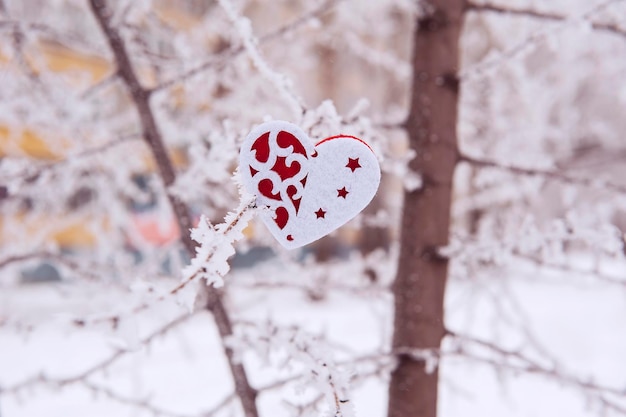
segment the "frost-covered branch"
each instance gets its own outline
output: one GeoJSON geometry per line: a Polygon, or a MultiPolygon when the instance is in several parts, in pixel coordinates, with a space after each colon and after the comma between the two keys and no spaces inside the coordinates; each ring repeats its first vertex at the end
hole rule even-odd
{"type": "Polygon", "coordinates": [[[514,250],[513,255],[523,260],[526,260],[534,264],[538,267],[567,274],[567,276],[576,275],[598,280],[608,284],[620,286],[626,288],[626,276],[624,275],[620,278],[617,276],[606,273],[600,270],[597,265],[593,268],[574,267],[566,263],[560,263],[544,259],[537,255],[522,253],[518,253],[514,250]]]}
{"type": "Polygon", "coordinates": [[[494,168],[510,172],[514,174],[555,180],[564,183],[624,194],[626,194],[626,186],[624,186],[600,179],[594,178],[586,178],[574,177],[563,172],[551,170],[528,168],[511,165],[493,160],[470,156],[466,154],[459,155],[459,161],[466,162],[474,166],[484,168],[494,168]]]}
{"type": "MultiPolygon", "coordinates": [[[[113,25],[111,20],[113,15],[111,11],[104,0],[90,0],[91,10],[99,24],[113,54],[118,73],[125,84],[139,116],[143,136],[151,151],[162,181],[166,188],[175,184],[176,174],[150,105],[150,99],[151,91],[141,85],[130,60],[125,43],[119,32],[113,25]]],[[[258,417],[258,412],[255,400],[256,392],[251,388],[245,370],[241,364],[233,361],[232,353],[229,348],[225,346],[225,351],[229,366],[232,373],[237,394],[241,402],[246,417],[258,417]]],[[[191,212],[184,202],[171,192],[166,190],[168,200],[175,215],[181,235],[181,239],[190,258],[194,255],[196,247],[190,236],[187,232],[192,228],[191,212]]],[[[227,312],[220,295],[214,289],[208,288],[206,294],[208,299],[207,308],[212,312],[222,340],[232,335],[232,326],[227,312]]],[[[201,274],[196,273],[189,276],[168,294],[175,294],[201,274]]],[[[230,228],[226,227],[224,233],[230,232],[230,228]]],[[[143,305],[138,307],[143,309],[143,305]]]]}
{"type": "Polygon", "coordinates": [[[16,263],[25,262],[35,260],[46,260],[54,262],[70,270],[82,278],[88,280],[99,280],[101,277],[96,271],[101,268],[95,268],[94,265],[87,266],[82,264],[76,259],[74,259],[70,256],[51,250],[36,250],[31,252],[11,255],[6,256],[4,259],[0,259],[0,269],[4,268],[16,263]]]}
{"type": "Polygon", "coordinates": [[[490,57],[486,58],[464,70],[459,74],[459,78],[464,80],[485,74],[489,70],[496,68],[504,63],[508,62],[539,43],[547,40],[551,36],[567,27],[582,24],[589,26],[593,26],[593,22],[590,20],[593,16],[616,3],[620,2],[625,0],[604,0],[583,12],[575,16],[569,16],[561,20],[555,20],[557,25],[546,30],[539,30],[532,33],[525,39],[512,47],[490,57]]]}
{"type": "Polygon", "coordinates": [[[188,267],[183,270],[183,282],[188,282],[200,278],[206,280],[206,285],[218,288],[223,286],[223,278],[230,269],[227,259],[236,253],[232,244],[241,239],[243,230],[248,224],[253,215],[253,210],[256,206],[255,199],[244,199],[239,208],[234,212],[227,215],[224,222],[215,227],[205,217],[201,216],[198,226],[192,230],[191,237],[200,244],[196,249],[196,255],[191,261],[188,267]]]}
{"type": "Polygon", "coordinates": [[[61,32],[49,25],[39,22],[26,22],[8,19],[0,20],[0,32],[5,30],[9,32],[14,36],[24,37],[32,35],[44,38],[48,40],[53,40],[74,48],[86,51],[94,51],[94,46],[85,41],[85,38],[75,34],[61,32]]]}
{"type": "Polygon", "coordinates": [[[53,253],[48,251],[37,250],[32,252],[19,254],[10,255],[0,260],[0,269],[4,268],[15,263],[23,262],[35,259],[48,258],[52,256],[57,256],[53,253]]]}
{"type": "MultiPolygon", "coordinates": [[[[568,16],[552,12],[543,12],[528,8],[518,8],[488,3],[470,3],[466,6],[468,11],[472,12],[485,13],[483,12],[505,15],[528,17],[536,19],[557,22],[572,19],[568,16]]],[[[591,21],[589,23],[592,29],[617,35],[626,38],[626,29],[620,27],[616,24],[591,21]]]]}
{"type": "MultiPolygon", "coordinates": [[[[80,327],[104,323],[109,323],[114,329],[120,321],[147,310],[156,304],[170,299],[189,287],[192,283],[196,283],[201,279],[206,279],[207,287],[220,286],[223,276],[230,270],[226,259],[235,253],[232,244],[243,236],[242,231],[246,226],[252,215],[254,204],[248,201],[241,204],[239,210],[228,214],[225,222],[213,227],[203,216],[198,228],[193,229],[192,236],[201,243],[195,256],[188,267],[184,270],[182,281],[159,296],[141,303],[124,313],[87,318],[74,319],[73,323],[80,327]]],[[[211,296],[211,302],[216,303],[215,298],[211,296]]],[[[215,289],[209,292],[215,293],[215,289]]]]}
{"type": "MultiPolygon", "coordinates": [[[[313,384],[322,396],[316,397],[310,405],[316,404],[316,400],[325,398],[329,409],[334,417],[352,417],[354,413],[354,407],[349,398],[349,374],[336,362],[327,348],[323,340],[296,327],[280,327],[269,322],[264,326],[253,324],[246,326],[245,322],[240,322],[241,327],[230,343],[236,350],[238,346],[253,346],[261,358],[269,363],[278,351],[286,356],[283,366],[292,361],[302,364],[305,370],[301,377],[305,382],[313,384]]],[[[266,390],[278,387],[283,383],[275,384],[265,387],[266,390]]],[[[294,379],[288,378],[285,383],[294,379]]]]}
{"type": "Polygon", "coordinates": [[[264,58],[262,53],[258,47],[259,41],[255,36],[252,29],[252,25],[250,20],[238,14],[230,0],[219,0],[219,4],[225,12],[240,37],[245,50],[255,66],[259,71],[274,87],[288,104],[297,120],[305,113],[306,108],[302,100],[295,92],[292,81],[285,75],[274,70],[264,58]]]}
{"type": "Polygon", "coordinates": [[[98,146],[90,148],[68,155],[62,159],[57,161],[47,162],[38,165],[32,164],[25,166],[21,172],[13,172],[8,175],[0,177],[0,182],[7,184],[12,181],[20,180],[27,183],[33,181],[46,172],[57,169],[70,164],[73,164],[77,161],[86,158],[97,156],[101,156],[104,152],[117,146],[140,138],[136,133],[129,135],[123,135],[115,139],[98,146]]]}
{"type": "MultiPolygon", "coordinates": [[[[112,15],[104,0],[90,0],[91,9],[99,24],[114,56],[118,74],[123,81],[138,113],[142,131],[142,136],[150,148],[165,187],[173,185],[177,177],[163,139],[150,106],[150,91],[141,85],[130,60],[123,38],[117,29],[113,27],[111,21],[112,15]]],[[[168,192],[168,198],[173,210],[181,232],[181,239],[187,251],[191,253],[195,246],[187,232],[192,228],[191,216],[187,207],[174,195],[168,192]]]]}
{"type": "Polygon", "coordinates": [[[397,255],[396,250],[385,251],[380,249],[365,256],[355,251],[347,258],[318,263],[310,259],[303,262],[297,262],[286,259],[282,260],[280,267],[268,262],[257,266],[252,271],[238,271],[229,285],[239,289],[259,291],[276,290],[299,290],[305,293],[311,300],[318,301],[325,299],[328,295],[337,292],[351,294],[358,297],[373,298],[388,294],[391,283],[397,255]],[[293,277],[300,277],[296,280],[289,278],[293,277]]]}
{"type": "MultiPolygon", "coordinates": [[[[34,376],[12,385],[4,387],[0,387],[0,394],[15,393],[37,386],[61,387],[84,382],[93,375],[104,371],[123,357],[137,350],[117,349],[114,353],[81,372],[65,377],[51,377],[43,373],[34,376]]],[[[149,345],[156,339],[162,336],[194,316],[194,314],[186,313],[176,318],[164,325],[154,331],[140,341],[138,346],[145,346],[149,345]]],[[[85,326],[84,321],[79,325],[85,326]]]]}
{"type": "Polygon", "coordinates": [[[81,386],[87,389],[96,395],[101,395],[120,404],[126,405],[136,409],[148,412],[155,416],[172,417],[205,417],[208,415],[204,413],[195,415],[178,413],[160,408],[152,404],[148,398],[145,399],[132,397],[122,395],[110,388],[87,380],[81,380],[81,386]]]}
{"type": "Polygon", "coordinates": [[[626,390],[596,383],[591,378],[582,378],[568,373],[564,370],[552,365],[545,365],[536,360],[529,357],[519,350],[506,349],[492,342],[473,337],[460,334],[447,329],[448,335],[455,345],[449,352],[442,352],[442,356],[460,356],[469,360],[491,366],[496,371],[501,371],[542,376],[574,389],[582,390],[585,394],[594,399],[605,409],[626,414],[626,407],[623,403],[626,399],[626,390]]]}
{"type": "MultiPolygon", "coordinates": [[[[239,55],[247,51],[243,45],[238,45],[230,47],[191,69],[162,82],[150,90],[154,92],[165,90],[204,73],[209,70],[218,68],[223,66],[239,55]]],[[[342,0],[326,0],[317,7],[305,13],[295,20],[280,27],[264,35],[258,37],[258,44],[269,42],[282,38],[297,30],[326,13],[337,3],[342,0]]]]}

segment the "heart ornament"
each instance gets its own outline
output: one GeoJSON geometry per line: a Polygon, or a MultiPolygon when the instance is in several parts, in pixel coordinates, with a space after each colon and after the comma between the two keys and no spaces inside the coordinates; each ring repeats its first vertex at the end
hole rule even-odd
{"type": "Polygon", "coordinates": [[[257,206],[269,208],[261,213],[262,219],[274,237],[287,249],[298,248],[319,239],[348,222],[366,207],[377,192],[381,174],[377,159],[371,148],[364,141],[352,136],[340,135],[327,138],[314,145],[308,137],[298,126],[282,121],[271,121],[255,127],[248,135],[243,143],[240,155],[240,170],[243,184],[248,191],[257,197],[257,206]]]}

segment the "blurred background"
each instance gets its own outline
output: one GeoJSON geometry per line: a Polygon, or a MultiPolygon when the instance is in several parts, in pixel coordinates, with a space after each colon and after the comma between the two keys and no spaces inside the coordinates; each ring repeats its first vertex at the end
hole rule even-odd
{"type": "MultiPolygon", "coordinates": [[[[88,2],[81,0],[0,0],[0,416],[241,416],[219,334],[209,312],[199,304],[197,282],[173,293],[190,258],[181,242],[188,234],[172,206],[174,200],[189,208],[192,227],[203,214],[216,225],[241,202],[234,179],[240,143],[253,126],[269,118],[296,122],[316,141],[341,133],[358,136],[370,144],[380,160],[383,176],[378,196],[360,216],[329,236],[298,251],[283,250],[259,222],[252,220],[243,232],[224,283],[223,299],[236,328],[226,343],[246,366],[253,386],[258,388],[261,416],[324,415],[332,410],[332,396],[306,373],[322,360],[334,363],[350,392],[350,407],[360,416],[385,416],[393,315],[391,287],[397,267],[403,193],[421,189],[423,179],[406,165],[416,154],[409,146],[405,126],[415,73],[411,57],[415,22],[432,12],[432,4],[407,0],[358,1],[238,0],[109,0],[106,20],[119,35],[140,88],[129,84],[88,2]],[[173,177],[164,172],[146,135],[146,112],[150,113],[173,167],[173,177]],[[313,352],[310,357],[290,345],[296,339],[313,352]]],[[[449,245],[440,251],[450,259],[446,300],[446,326],[464,336],[445,343],[434,363],[440,365],[439,413],[443,416],[626,415],[626,265],[624,239],[626,228],[626,59],[626,1],[553,0],[503,0],[499,4],[471,3],[466,7],[460,45],[458,143],[465,160],[456,166],[452,207],[449,245]]]]}

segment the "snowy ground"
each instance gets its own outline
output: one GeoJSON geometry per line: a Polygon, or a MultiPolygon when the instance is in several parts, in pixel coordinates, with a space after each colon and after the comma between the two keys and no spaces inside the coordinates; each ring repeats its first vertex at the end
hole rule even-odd
{"type": "MultiPolygon", "coordinates": [[[[495,341],[510,348],[522,346],[518,325],[525,322],[533,337],[558,363],[556,369],[563,374],[590,377],[596,382],[626,390],[626,286],[600,285],[593,280],[581,280],[562,275],[552,280],[526,279],[527,272],[520,272],[518,277],[498,280],[454,281],[448,291],[448,326],[455,331],[495,341]]],[[[154,415],[153,411],[123,404],[124,397],[143,400],[169,415],[182,416],[203,415],[230,393],[231,383],[211,318],[207,313],[199,312],[179,326],[116,362],[105,372],[96,373],[88,379],[100,392],[95,393],[83,384],[69,384],[57,390],[39,386],[0,396],[0,417],[146,416],[154,415]],[[107,389],[120,398],[113,400],[107,394],[107,389]]],[[[137,346],[137,333],[141,338],[185,310],[174,302],[163,303],[124,325],[115,333],[99,328],[78,330],[66,325],[68,314],[104,313],[135,305],[138,296],[111,289],[106,292],[92,285],[38,284],[1,289],[0,294],[0,317],[5,323],[0,329],[0,386],[7,387],[43,372],[49,377],[71,376],[80,374],[111,354],[115,348],[137,346]],[[17,329],[18,323],[33,325],[33,330],[17,329]]],[[[279,324],[294,324],[305,330],[326,335],[337,358],[366,355],[385,348],[390,334],[390,296],[360,296],[340,291],[331,293],[321,301],[313,302],[300,290],[276,288],[232,291],[238,295],[228,301],[242,320],[270,319],[279,324]]],[[[453,356],[443,360],[440,399],[441,417],[500,416],[540,417],[597,415],[597,405],[579,389],[543,376],[493,372],[493,368],[453,356]]],[[[385,381],[371,378],[356,387],[352,399],[359,417],[381,417],[385,415],[386,399],[385,381]]],[[[288,404],[302,401],[292,385],[261,395],[260,403],[264,416],[278,417],[296,415],[288,404]]],[[[291,371],[266,365],[253,357],[245,356],[253,384],[258,387],[287,375],[291,371]]],[[[233,405],[221,415],[232,415],[233,405]]]]}

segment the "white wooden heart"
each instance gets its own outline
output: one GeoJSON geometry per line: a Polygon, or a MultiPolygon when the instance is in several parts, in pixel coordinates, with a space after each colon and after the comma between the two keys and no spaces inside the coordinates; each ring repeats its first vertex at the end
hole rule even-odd
{"type": "Polygon", "coordinates": [[[297,248],[317,240],[348,222],[367,206],[376,193],[380,182],[380,168],[376,157],[368,145],[357,137],[342,135],[327,138],[313,145],[307,135],[297,126],[283,121],[271,121],[255,127],[245,139],[240,154],[240,170],[243,184],[249,192],[257,196],[257,206],[270,208],[260,214],[262,219],[274,237],[287,249],[297,248]]]}

